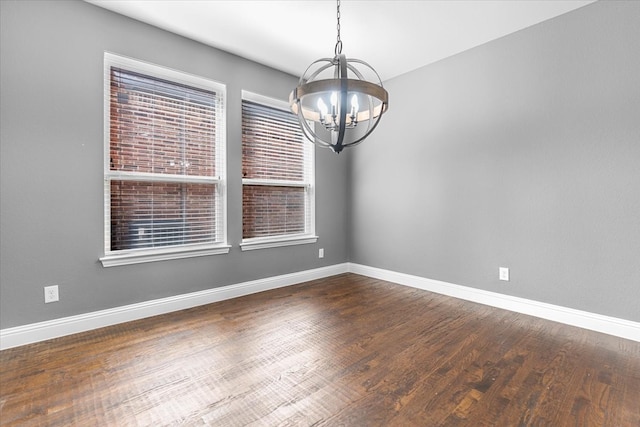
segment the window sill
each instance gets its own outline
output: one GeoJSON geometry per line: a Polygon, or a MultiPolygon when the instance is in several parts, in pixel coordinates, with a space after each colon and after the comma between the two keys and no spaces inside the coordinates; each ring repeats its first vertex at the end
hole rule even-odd
{"type": "Polygon", "coordinates": [[[106,255],[99,259],[104,267],[110,267],[151,262],[187,258],[223,254],[229,253],[230,245],[222,245],[220,246],[201,246],[185,247],[165,249],[138,250],[132,251],[123,251],[113,254],[106,255]]]}
{"type": "Polygon", "coordinates": [[[273,238],[257,238],[244,240],[240,245],[242,251],[262,249],[305,244],[316,243],[318,239],[318,236],[310,235],[305,235],[303,236],[292,236],[273,238]]]}

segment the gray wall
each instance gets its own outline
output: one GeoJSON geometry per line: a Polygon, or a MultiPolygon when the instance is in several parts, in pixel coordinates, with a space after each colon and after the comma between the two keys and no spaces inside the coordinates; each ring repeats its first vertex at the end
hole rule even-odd
{"type": "Polygon", "coordinates": [[[386,82],[390,95],[390,110],[374,135],[353,152],[350,179],[352,186],[350,258],[353,262],[640,322],[640,2],[601,1],[386,82]],[[511,282],[498,282],[498,266],[511,268],[511,282]]]}
{"type": "Polygon", "coordinates": [[[120,16],[81,1],[9,1],[1,0],[1,97],[0,232],[0,328],[6,328],[288,273],[346,262],[348,258],[344,219],[347,215],[346,194],[347,158],[322,150],[317,150],[317,231],[320,238],[317,244],[243,252],[237,246],[241,239],[240,104],[242,89],[286,100],[297,78],[120,16]],[[103,51],[109,51],[210,78],[227,84],[228,108],[228,211],[229,241],[234,245],[230,254],[103,269],[98,260],[103,253],[103,51]],[[44,305],[43,285],[60,284],[61,302],[44,305]],[[325,259],[317,257],[319,247],[325,248],[325,259]]]}
{"type": "Polygon", "coordinates": [[[1,80],[0,169],[0,329],[349,261],[632,320],[640,322],[640,78],[640,2],[599,2],[387,82],[392,108],[370,140],[338,157],[326,150],[317,150],[317,244],[241,253],[237,245],[241,238],[240,91],[244,89],[283,99],[297,82],[296,78],[80,2],[2,1],[0,5],[1,80]],[[102,255],[103,54],[105,50],[208,77],[228,84],[228,115],[229,241],[235,246],[225,255],[103,269],[97,259],[102,255]],[[44,305],[42,286],[60,284],[61,302],[44,305]],[[511,267],[512,282],[497,281],[497,266],[511,267]],[[325,247],[325,259],[317,259],[317,248],[325,247]]]}

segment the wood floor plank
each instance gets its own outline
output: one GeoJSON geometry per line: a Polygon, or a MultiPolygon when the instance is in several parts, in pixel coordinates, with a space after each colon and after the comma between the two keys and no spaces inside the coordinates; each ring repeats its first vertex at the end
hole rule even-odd
{"type": "Polygon", "coordinates": [[[352,274],[342,275],[21,347],[0,352],[0,425],[5,426],[324,426],[555,426],[640,427],[640,347],[639,343],[352,274]]]}

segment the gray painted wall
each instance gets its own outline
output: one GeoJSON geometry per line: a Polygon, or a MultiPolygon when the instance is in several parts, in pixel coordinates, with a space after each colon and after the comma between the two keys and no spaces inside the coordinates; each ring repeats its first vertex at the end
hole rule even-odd
{"type": "Polygon", "coordinates": [[[1,75],[0,232],[0,328],[6,328],[304,270],[347,262],[347,250],[345,218],[347,214],[346,197],[347,157],[334,155],[325,150],[317,150],[317,232],[320,238],[317,244],[243,252],[238,247],[241,237],[240,100],[243,89],[286,100],[289,92],[297,83],[297,78],[246,60],[120,16],[80,1],[3,1],[1,5],[1,75]],[[230,254],[111,268],[103,268],[97,259],[103,254],[103,51],[108,51],[214,79],[227,85],[228,107],[228,212],[229,240],[233,247],[230,254]],[[44,305],[43,285],[60,284],[60,302],[44,305]],[[319,247],[325,248],[325,259],[317,257],[319,247]]]}
{"type": "Polygon", "coordinates": [[[640,81],[640,2],[599,2],[384,83],[391,94],[391,109],[369,141],[339,156],[317,149],[317,218],[318,244],[244,252],[237,247],[241,238],[240,91],[244,89],[285,99],[297,78],[80,2],[2,1],[1,6],[0,243],[0,329],[349,261],[632,320],[640,321],[640,81]],[[102,255],[103,54],[105,50],[208,77],[227,84],[228,108],[229,241],[235,246],[225,255],[103,269],[97,259],[102,255]],[[61,302],[44,305],[42,286],[60,284],[61,302]],[[512,282],[497,281],[497,266],[511,267],[512,282]],[[325,259],[317,259],[317,248],[325,247],[325,259]]]}
{"type": "Polygon", "coordinates": [[[640,2],[601,1],[386,82],[391,108],[373,137],[352,152],[350,172],[351,217],[350,258],[352,262],[640,322],[640,2]],[[498,282],[498,266],[511,268],[511,282],[498,282]]]}

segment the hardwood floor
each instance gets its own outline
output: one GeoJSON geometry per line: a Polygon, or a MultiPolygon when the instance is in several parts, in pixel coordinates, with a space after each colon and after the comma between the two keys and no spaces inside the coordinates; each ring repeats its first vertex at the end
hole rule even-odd
{"type": "Polygon", "coordinates": [[[640,343],[350,274],[316,281],[0,352],[0,417],[2,426],[141,426],[187,425],[243,426],[640,426],[640,343]]]}

